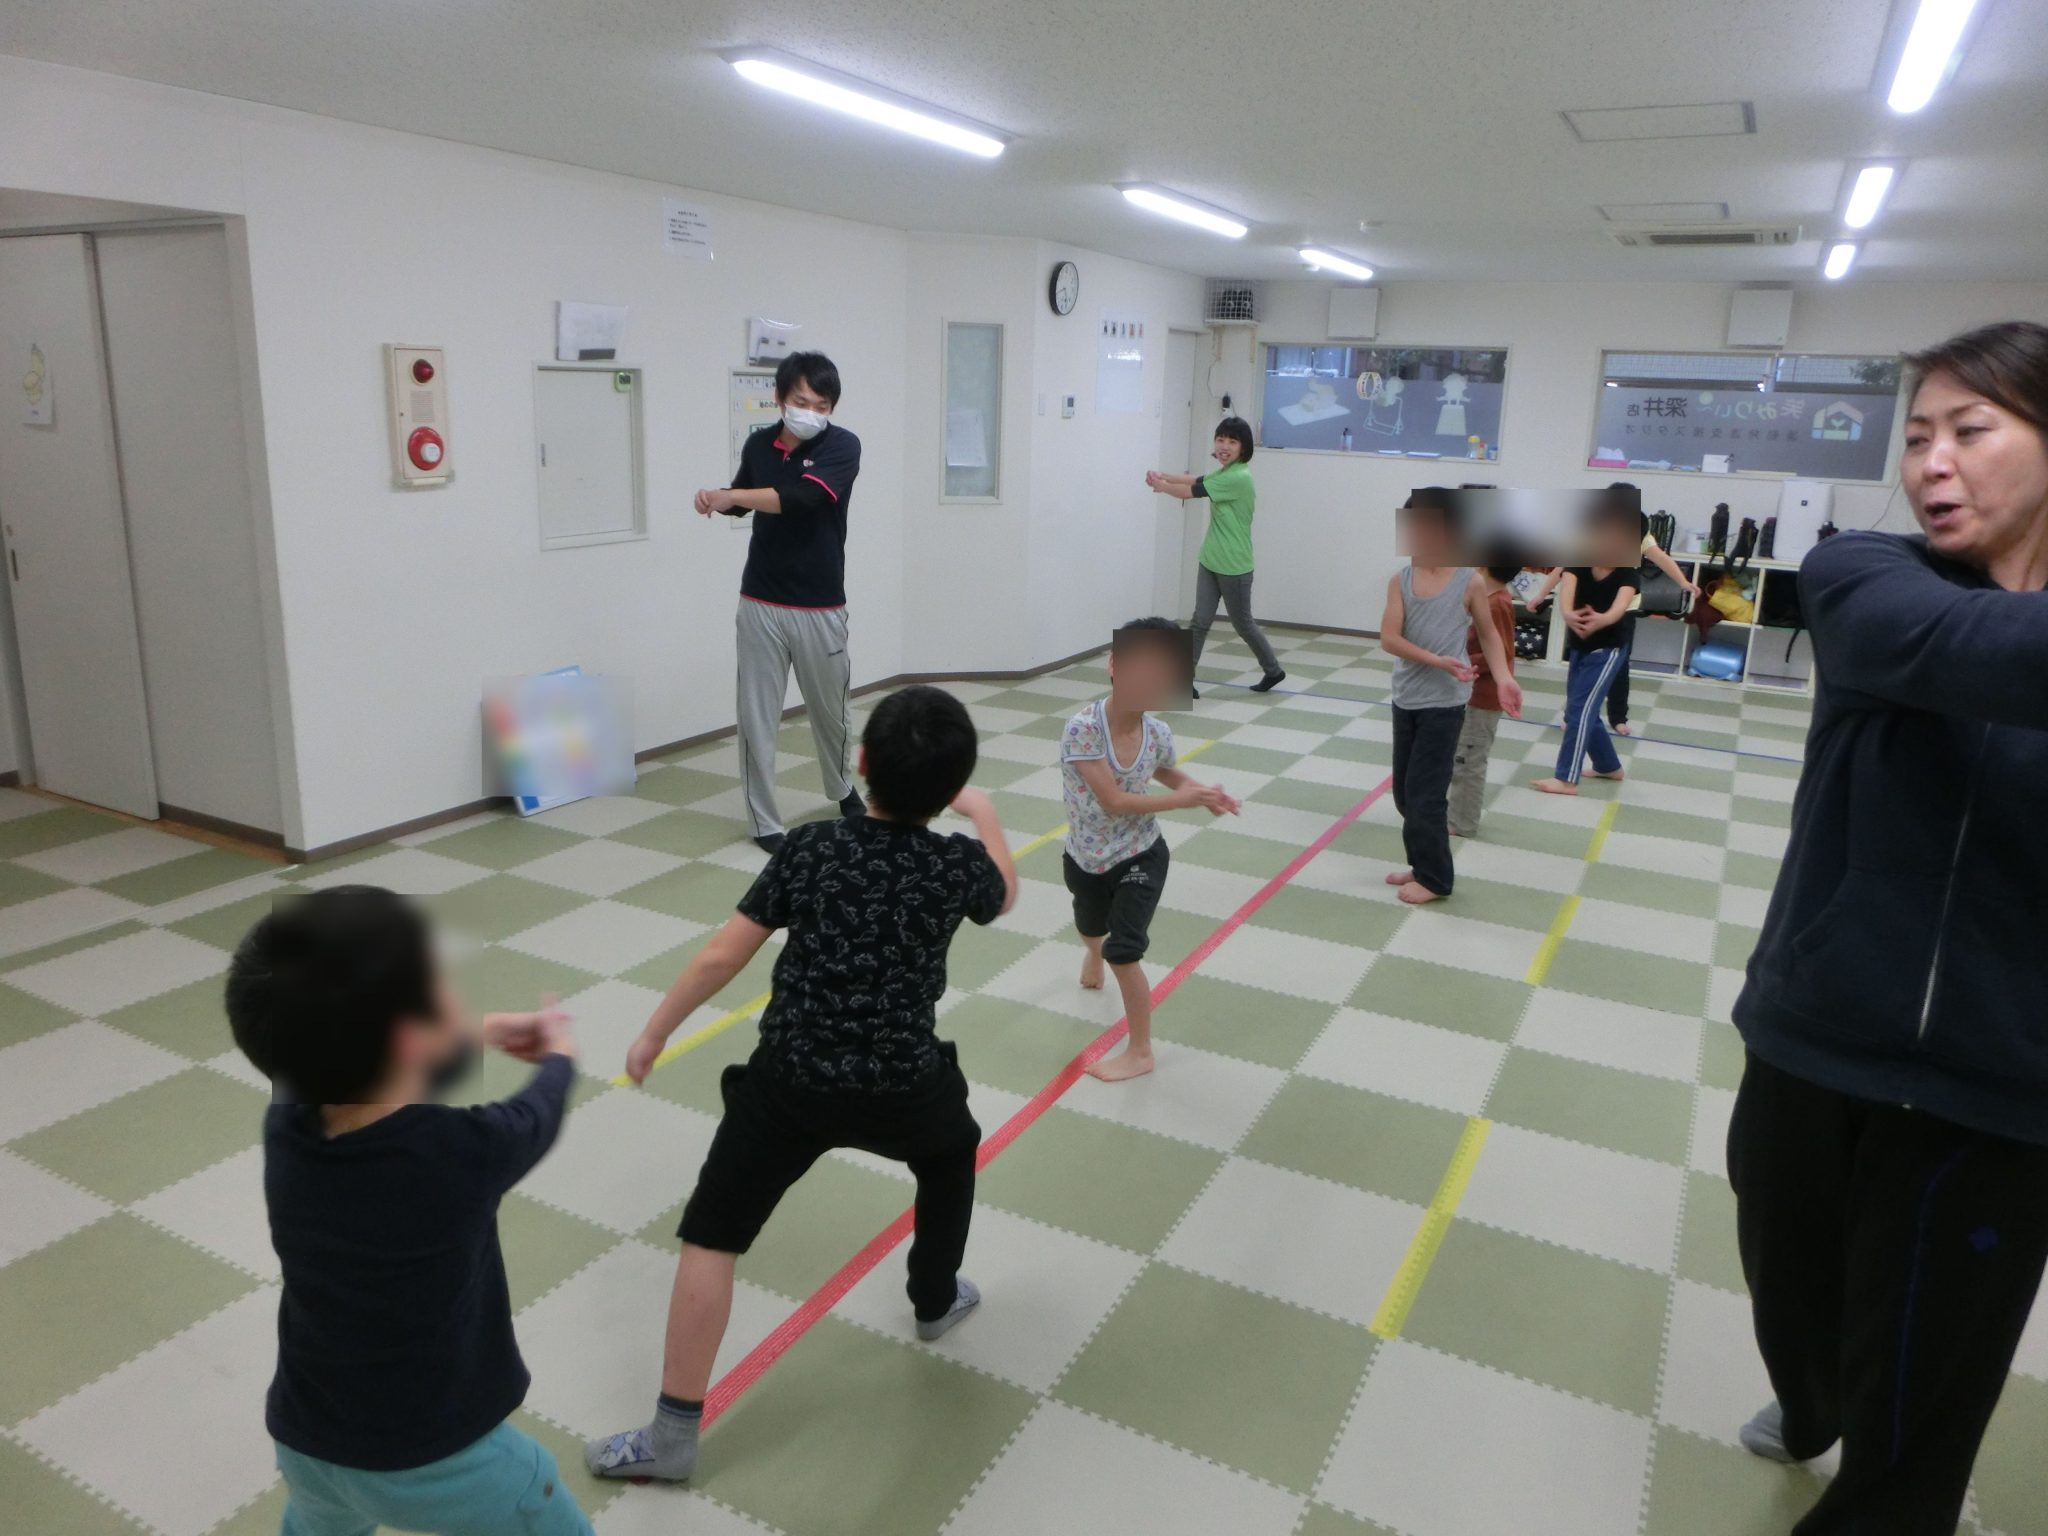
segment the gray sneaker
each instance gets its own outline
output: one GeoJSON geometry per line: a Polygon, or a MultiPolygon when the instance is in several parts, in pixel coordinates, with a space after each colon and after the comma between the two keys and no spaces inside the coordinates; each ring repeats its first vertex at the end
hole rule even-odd
{"type": "Polygon", "coordinates": [[[928,1342],[936,1341],[969,1315],[981,1303],[981,1295],[977,1287],[970,1281],[960,1277],[957,1281],[956,1299],[950,1309],[937,1319],[916,1321],[916,1331],[919,1339],[928,1342]]]}

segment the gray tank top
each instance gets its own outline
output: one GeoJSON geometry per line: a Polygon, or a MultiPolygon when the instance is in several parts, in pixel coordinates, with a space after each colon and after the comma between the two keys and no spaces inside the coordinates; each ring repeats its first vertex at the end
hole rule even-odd
{"type": "MultiPolygon", "coordinates": [[[[1471,569],[1457,568],[1441,592],[1427,598],[1415,595],[1412,566],[1402,568],[1399,578],[1404,610],[1403,637],[1415,645],[1441,656],[1466,657],[1470,620],[1465,604],[1471,569]]],[[[1471,684],[1459,682],[1445,670],[1404,659],[1397,661],[1393,675],[1391,703],[1410,710],[1462,706],[1470,700],[1471,684]]]]}

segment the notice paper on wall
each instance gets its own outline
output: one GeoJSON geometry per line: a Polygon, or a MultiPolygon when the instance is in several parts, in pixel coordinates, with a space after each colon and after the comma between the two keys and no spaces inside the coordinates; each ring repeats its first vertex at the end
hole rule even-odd
{"type": "Polygon", "coordinates": [[[1095,406],[1097,413],[1141,413],[1144,409],[1145,321],[1135,314],[1104,309],[1099,320],[1097,385],[1095,406]]]}
{"type": "Polygon", "coordinates": [[[39,343],[32,340],[10,349],[13,371],[22,392],[22,421],[28,425],[50,426],[54,419],[54,395],[50,364],[46,353],[39,343]]]}
{"type": "Polygon", "coordinates": [[[714,259],[709,211],[701,206],[665,198],[662,203],[663,217],[663,247],[668,253],[696,260],[707,261],[714,259]]]}
{"type": "Polygon", "coordinates": [[[594,304],[563,300],[558,302],[557,360],[567,362],[616,360],[627,312],[625,306],[594,304]]]}
{"type": "Polygon", "coordinates": [[[985,421],[982,411],[972,408],[948,409],[946,425],[946,465],[955,468],[988,468],[985,421]]]}

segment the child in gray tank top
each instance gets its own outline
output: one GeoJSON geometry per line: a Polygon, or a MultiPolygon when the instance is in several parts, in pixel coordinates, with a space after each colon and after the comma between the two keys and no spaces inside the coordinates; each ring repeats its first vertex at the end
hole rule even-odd
{"type": "Polygon", "coordinates": [[[1404,846],[1411,864],[1385,877],[1406,904],[1423,904],[1450,895],[1454,878],[1448,826],[1448,796],[1473,670],[1466,651],[1467,632],[1477,628],[1486,669],[1495,681],[1503,711],[1519,719],[1522,697],[1500,637],[1487,611],[1487,594],[1468,567],[1457,565],[1452,492],[1425,487],[1412,493],[1401,513],[1404,541],[1413,561],[1389,582],[1380,646],[1397,660],[1390,693],[1394,728],[1394,801],[1403,819],[1404,846]]]}

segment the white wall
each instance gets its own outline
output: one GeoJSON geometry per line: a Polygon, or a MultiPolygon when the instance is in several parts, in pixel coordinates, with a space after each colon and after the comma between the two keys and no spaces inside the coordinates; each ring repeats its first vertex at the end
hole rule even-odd
{"type": "Polygon", "coordinates": [[[717,259],[691,263],[659,248],[660,185],[0,56],[0,132],[11,147],[6,180],[27,189],[208,209],[232,216],[229,243],[253,318],[259,569],[272,654],[283,658],[284,697],[276,701],[287,842],[313,848],[460,804],[481,794],[475,708],[483,678],[570,663],[635,678],[640,745],[722,728],[732,721],[732,611],[747,539],[688,512],[690,493],[727,475],[726,370],[740,361],[745,316],[792,318],[841,365],[846,390],[837,417],[865,441],[847,554],[856,683],[908,670],[1020,669],[1102,641],[1116,621],[1150,609],[1157,540],[1180,526],[1141,486],[1156,451],[1165,329],[1199,316],[1198,280],[1034,241],[915,236],[707,194],[717,259]],[[543,553],[537,548],[531,367],[550,356],[556,299],[626,304],[625,362],[644,368],[649,540],[543,553]],[[939,504],[942,320],[1001,320],[1007,346],[1003,501],[992,507],[939,504]],[[453,483],[405,493],[390,483],[380,345],[397,340],[447,348],[453,483]],[[1151,346],[1143,413],[1107,418],[1094,414],[1094,318],[1105,303],[1145,314],[1151,346]],[[1043,296],[1051,262],[1067,256],[1082,266],[1083,302],[1071,318],[1052,317],[1043,296]],[[1034,414],[1039,390],[1080,395],[1076,420],[1034,414]]]}
{"type": "MultiPolygon", "coordinates": [[[[1723,351],[1730,284],[1497,284],[1399,282],[1382,285],[1379,341],[1397,344],[1503,346],[1510,348],[1501,459],[1487,463],[1403,461],[1261,449],[1258,458],[1258,610],[1269,619],[1377,630],[1387,578],[1396,570],[1392,511],[1416,484],[1465,480],[1533,487],[1596,487],[1616,473],[1588,469],[1598,367],[1603,349],[1723,351]]],[[[1802,286],[1795,299],[1789,351],[1885,353],[1922,347],[1975,325],[2001,319],[2048,320],[2048,286],[1853,282],[1802,286]]],[[[1649,510],[1670,509],[1683,527],[1703,526],[1714,502],[1726,500],[1735,518],[1774,514],[1779,482],[1765,477],[1709,477],[1631,471],[1649,510]]],[[[1320,341],[1327,336],[1328,283],[1268,283],[1257,334],[1261,343],[1320,341]]],[[[1842,527],[1871,527],[1884,512],[1896,479],[1883,486],[1840,486],[1834,517],[1842,527]]],[[[1885,526],[1903,532],[1911,519],[1900,496],[1885,526]]],[[[1237,389],[1249,381],[1252,363],[1246,358],[1230,372],[1237,389]]]]}
{"type": "Polygon", "coordinates": [[[1018,669],[1105,643],[1116,624],[1153,610],[1156,565],[1162,549],[1179,550],[1182,506],[1146,492],[1142,476],[1157,460],[1167,330],[1200,324],[1200,280],[1062,245],[1018,239],[918,235],[912,241],[909,313],[910,414],[906,429],[905,595],[915,619],[905,629],[905,669],[914,672],[1018,669]],[[995,505],[940,502],[943,323],[948,320],[1002,323],[1005,331],[1001,497],[995,505]],[[1102,413],[1096,399],[1098,322],[1105,307],[1146,320],[1144,406],[1136,413],[1102,413]],[[1055,315],[1046,298],[1051,271],[1061,260],[1074,260],[1081,274],[1081,299],[1070,316],[1055,315]],[[1061,396],[1077,396],[1076,416],[1062,417],[1061,396]]]}
{"type": "Polygon", "coordinates": [[[1033,418],[1030,578],[1033,655],[1052,658],[1106,643],[1117,624],[1154,612],[1159,552],[1179,549],[1186,518],[1203,516],[1201,508],[1149,493],[1142,477],[1158,464],[1168,331],[1200,322],[1202,286],[1198,279],[1060,245],[1038,242],[1033,387],[1047,395],[1046,416],[1033,418]],[[1105,308],[1145,323],[1143,408],[1133,413],[1102,412],[1096,397],[1100,323],[1105,308]],[[1080,271],[1080,297],[1073,314],[1060,318],[1045,301],[1042,293],[1053,265],[1071,259],[1080,271]],[[1060,416],[1060,397],[1070,392],[1079,398],[1075,418],[1060,416]]]}
{"type": "Polygon", "coordinates": [[[914,613],[903,629],[903,670],[914,673],[1012,670],[1028,665],[1032,635],[1025,577],[1032,508],[1034,245],[1029,241],[919,234],[910,240],[906,310],[907,409],[902,430],[904,461],[904,600],[914,613]],[[997,502],[943,504],[944,328],[947,321],[1000,324],[1004,327],[1003,398],[997,502]]]}
{"type": "Polygon", "coordinates": [[[726,370],[741,361],[744,317],[761,312],[804,322],[807,340],[834,354],[847,385],[838,417],[867,444],[847,553],[856,682],[901,671],[906,235],[712,196],[716,261],[696,264],[660,250],[661,186],[11,59],[0,59],[0,129],[10,146],[7,180],[27,188],[210,208],[245,220],[291,732],[298,779],[284,817],[292,845],[311,848],[466,802],[481,793],[476,705],[482,678],[573,662],[636,680],[638,741],[647,745],[731,724],[732,614],[747,539],[689,512],[690,493],[728,475],[726,370]],[[531,369],[550,355],[557,298],[627,304],[626,361],[645,368],[649,541],[545,553],[537,545],[531,369]],[[395,340],[447,347],[454,481],[444,489],[404,493],[391,486],[380,345],[395,340]]]}

